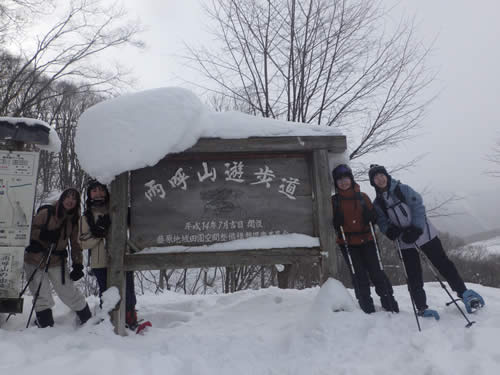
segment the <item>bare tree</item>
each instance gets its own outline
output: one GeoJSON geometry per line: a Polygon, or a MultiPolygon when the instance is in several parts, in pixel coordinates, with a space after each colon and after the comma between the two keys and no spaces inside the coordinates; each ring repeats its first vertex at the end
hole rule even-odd
{"type": "Polygon", "coordinates": [[[212,85],[206,89],[245,105],[251,113],[263,116],[338,127],[349,135],[352,159],[393,146],[408,138],[411,130],[417,126],[430,100],[424,98],[424,91],[433,80],[424,63],[429,50],[415,40],[413,23],[402,22],[389,31],[384,28],[385,14],[379,3],[371,0],[310,0],[306,1],[288,0],[212,0],[206,10],[216,26],[213,32],[219,45],[197,48],[189,47],[189,59],[209,80],[212,85]]]}
{"type": "Polygon", "coordinates": [[[124,71],[120,67],[110,68],[102,68],[93,63],[93,59],[107,49],[125,45],[142,46],[142,42],[134,39],[141,30],[140,25],[128,21],[124,10],[115,6],[104,7],[103,2],[98,0],[74,0],[67,2],[58,1],[58,7],[66,7],[66,11],[51,25],[35,39],[19,40],[11,44],[11,54],[17,57],[11,59],[9,67],[10,75],[1,77],[0,114],[16,116],[22,116],[39,101],[47,100],[59,93],[49,90],[50,86],[59,81],[78,83],[78,87],[82,92],[92,88],[93,92],[115,93],[117,86],[124,83],[124,71]]]}
{"type": "Polygon", "coordinates": [[[135,22],[130,22],[125,11],[115,5],[107,6],[100,0],[45,1],[37,0],[8,0],[0,3],[0,40],[6,41],[4,49],[0,49],[0,115],[32,117],[41,119],[54,126],[61,140],[61,152],[57,155],[42,152],[39,167],[39,185],[43,194],[55,189],[63,189],[69,186],[80,188],[86,175],[80,167],[74,149],[74,137],[78,118],[85,109],[117,92],[129,83],[126,72],[120,67],[101,67],[93,64],[106,50],[127,45],[142,47],[142,42],[135,39],[142,28],[135,22]],[[48,13],[52,21],[43,30],[37,21],[35,32],[22,34],[23,28],[29,29],[30,22],[43,20],[48,13]]]}

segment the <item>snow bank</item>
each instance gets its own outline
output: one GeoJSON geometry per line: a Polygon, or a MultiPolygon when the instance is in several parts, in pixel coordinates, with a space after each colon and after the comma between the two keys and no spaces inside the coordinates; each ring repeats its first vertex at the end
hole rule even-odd
{"type": "Polygon", "coordinates": [[[267,119],[236,112],[217,113],[209,110],[191,91],[181,88],[171,87],[150,90],[122,96],[100,103],[90,108],[81,115],[75,137],[75,148],[81,165],[86,172],[105,183],[109,182],[117,175],[125,171],[154,165],[166,155],[183,151],[194,145],[201,138],[246,138],[251,137],[340,135],[336,130],[327,127],[267,119]]]}
{"type": "MultiPolygon", "coordinates": [[[[465,321],[454,306],[444,306],[449,299],[437,283],[425,283],[429,306],[438,310],[442,320],[421,319],[422,332],[418,332],[406,285],[394,287],[401,311],[398,315],[382,311],[379,300],[372,289],[377,313],[365,315],[353,301],[353,291],[344,289],[337,280],[330,280],[320,288],[297,290],[271,288],[218,295],[186,295],[167,291],[159,294],[138,295],[138,317],[152,321],[153,327],[142,336],[131,333],[126,338],[115,335],[109,320],[76,328],[76,316],[56,298],[53,328],[39,329],[33,326],[25,329],[32,297],[26,296],[24,313],[11,317],[0,329],[0,368],[3,374],[27,375],[31,374],[154,375],[159,374],[188,375],[285,375],[303,374],[320,375],[342,374],[349,375],[401,374],[410,375],[487,375],[496,374],[500,366],[498,339],[500,332],[500,290],[479,285],[468,285],[485,297],[486,307],[469,317],[477,322],[470,328],[465,328],[465,321]]],[[[88,302],[93,313],[100,314],[98,297],[89,297],[88,302]]]]}

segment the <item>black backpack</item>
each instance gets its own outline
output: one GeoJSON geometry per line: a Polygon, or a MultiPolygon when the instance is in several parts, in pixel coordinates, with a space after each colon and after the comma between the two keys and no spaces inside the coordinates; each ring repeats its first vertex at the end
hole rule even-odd
{"type": "Polygon", "coordinates": [[[50,219],[55,213],[55,206],[51,204],[43,204],[45,205],[41,205],[37,210],[35,216],[39,214],[41,210],[46,209],[48,213],[47,214],[46,222],[44,224],[44,229],[47,230],[48,224],[50,220],[50,219]]]}
{"type": "MultiPolygon", "coordinates": [[[[48,224],[51,218],[55,213],[55,206],[51,204],[45,204],[40,206],[37,210],[34,216],[38,215],[41,210],[46,209],[47,211],[47,217],[45,222],[43,225],[41,230],[47,230],[48,226],[48,224]]],[[[41,244],[39,241],[34,240],[33,239],[25,250],[28,252],[38,253],[46,250],[41,244]]],[[[60,230],[61,228],[57,229],[60,230]]]]}

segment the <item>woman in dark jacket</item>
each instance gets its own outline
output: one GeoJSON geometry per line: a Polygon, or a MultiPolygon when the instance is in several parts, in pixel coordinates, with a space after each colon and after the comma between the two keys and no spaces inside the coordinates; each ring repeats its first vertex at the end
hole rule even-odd
{"type": "Polygon", "coordinates": [[[80,216],[80,194],[76,189],[70,188],[62,193],[56,204],[41,207],[33,219],[31,230],[30,244],[26,249],[24,263],[26,275],[34,275],[29,285],[30,290],[34,296],[40,284],[40,292],[35,304],[36,320],[38,327],[43,328],[54,325],[52,309],[55,303],[52,297],[52,287],[62,301],[66,305],[77,314],[82,324],[86,322],[91,316],[90,310],[83,295],[73,282],[83,277],[82,252],[78,239],[78,224],[80,216]],[[71,247],[72,271],[69,272],[66,260],[68,256],[67,247],[69,243],[71,247]],[[47,260],[49,264],[48,271],[44,272],[47,260]]]}
{"type": "Polygon", "coordinates": [[[371,231],[370,224],[376,216],[371,202],[368,196],[360,191],[359,185],[355,183],[351,169],[344,163],[335,168],[332,172],[336,193],[332,198],[334,225],[337,232],[337,242],[346,261],[351,269],[350,265],[351,261],[355,273],[351,272],[356,296],[362,310],[367,313],[375,312],[374,304],[370,294],[370,280],[374,284],[376,293],[380,298],[382,307],[388,311],[399,312],[398,304],[394,298],[392,285],[380,265],[373,237],[371,231]],[[346,238],[345,243],[342,237],[342,229],[346,238]]]}

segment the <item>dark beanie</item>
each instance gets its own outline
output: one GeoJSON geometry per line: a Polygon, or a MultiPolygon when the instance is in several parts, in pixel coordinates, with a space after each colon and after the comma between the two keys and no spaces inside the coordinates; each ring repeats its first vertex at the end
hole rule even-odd
{"type": "Polygon", "coordinates": [[[351,169],[348,165],[344,164],[339,165],[333,169],[332,173],[332,177],[334,182],[335,187],[337,187],[337,180],[341,179],[341,178],[346,176],[350,178],[352,183],[354,184],[354,179],[353,174],[351,169]]]}
{"type": "Polygon", "coordinates": [[[375,164],[371,164],[373,165],[370,165],[369,173],[369,177],[370,183],[372,186],[376,187],[374,180],[375,175],[381,173],[383,174],[387,177],[388,181],[389,184],[390,180],[390,176],[384,166],[379,165],[375,164]]]}

